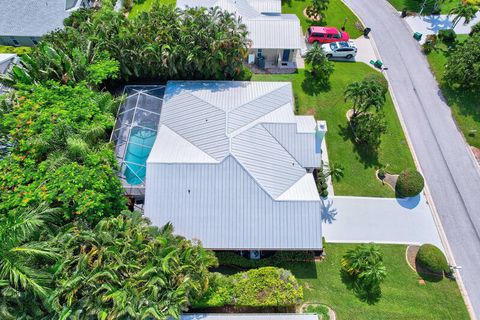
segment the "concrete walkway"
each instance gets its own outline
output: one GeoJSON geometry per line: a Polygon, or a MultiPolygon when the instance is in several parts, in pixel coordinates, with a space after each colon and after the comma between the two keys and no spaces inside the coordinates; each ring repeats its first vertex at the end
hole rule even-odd
{"type": "Polygon", "coordinates": [[[415,157],[420,166],[440,220],[453,253],[454,263],[463,267],[459,273],[475,311],[480,315],[480,238],[480,169],[453,119],[450,109],[443,98],[437,83],[430,70],[428,62],[421,52],[418,44],[412,37],[411,32],[395,10],[386,0],[343,0],[356,13],[366,26],[373,28],[371,33],[384,64],[389,69],[384,72],[388,78],[399,115],[407,133],[407,138],[413,148],[415,157]]]}
{"type": "MultiPolygon", "coordinates": [[[[428,16],[411,16],[404,18],[405,21],[413,32],[419,32],[425,35],[433,34],[437,34],[440,30],[449,29],[451,28],[453,24],[452,22],[455,17],[454,15],[432,15],[428,16]]],[[[480,22],[480,14],[478,11],[476,17],[468,24],[464,24],[464,18],[461,18],[454,30],[457,34],[466,34],[470,33],[472,26],[480,22]]],[[[421,38],[425,40],[425,37],[421,38]]]]}
{"type": "Polygon", "coordinates": [[[337,196],[326,201],[322,215],[324,236],[328,242],[362,243],[369,242],[406,244],[416,244],[431,243],[443,250],[442,244],[429,207],[423,196],[407,199],[354,197],[337,196]]]}

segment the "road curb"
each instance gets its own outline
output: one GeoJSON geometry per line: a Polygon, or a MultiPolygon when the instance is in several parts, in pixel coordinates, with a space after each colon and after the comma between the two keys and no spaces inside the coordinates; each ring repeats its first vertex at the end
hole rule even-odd
{"type": "MultiPolygon", "coordinates": [[[[431,210],[433,219],[440,237],[440,239],[447,255],[447,259],[451,265],[455,266],[456,264],[453,253],[447,238],[437,210],[429,189],[428,185],[425,181],[424,193],[428,204],[431,210]]],[[[396,97],[391,87],[390,80],[387,72],[382,71],[388,82],[389,91],[403,131],[418,171],[424,175],[422,171],[421,166],[411,141],[410,136],[408,131],[396,97]]],[[[458,270],[454,270],[454,274],[459,288],[471,319],[476,320],[476,318],[473,307],[464,284],[460,273],[458,270]]],[[[374,36],[370,33],[369,38],[370,38],[375,52],[381,60],[381,57],[374,39],[374,36]]],[[[364,22],[343,0],[340,1],[354,12],[357,19],[361,22],[363,26],[367,26],[364,22]]],[[[391,6],[394,11],[399,12],[390,4],[387,0],[387,5],[391,6]]],[[[477,166],[477,170],[480,170],[480,165],[476,161],[477,166]]],[[[473,153],[470,149],[470,156],[473,157],[473,153]]],[[[407,29],[411,30],[411,28],[407,25],[407,29]]],[[[401,22],[405,25],[407,23],[401,22]]],[[[474,157],[473,160],[477,161],[474,157]]],[[[465,138],[462,133],[463,138],[465,138]]]]}

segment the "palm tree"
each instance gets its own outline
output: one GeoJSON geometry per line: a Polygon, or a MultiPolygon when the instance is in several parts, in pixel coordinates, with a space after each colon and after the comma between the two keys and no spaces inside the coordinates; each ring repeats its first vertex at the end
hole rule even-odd
{"type": "Polygon", "coordinates": [[[339,181],[344,175],[344,167],[337,163],[331,163],[324,165],[324,167],[326,171],[325,175],[326,177],[330,176],[336,180],[339,181]]]}
{"type": "Polygon", "coordinates": [[[319,20],[324,18],[324,12],[328,9],[329,1],[330,0],[312,0],[311,4],[306,8],[306,13],[309,18],[312,18],[316,20],[319,20]]]}
{"type": "Polygon", "coordinates": [[[74,223],[57,237],[56,243],[63,248],[64,255],[57,265],[57,272],[55,276],[56,289],[52,297],[52,306],[58,313],[73,314],[80,311],[86,318],[101,315],[108,319],[130,318],[134,319],[179,317],[181,311],[188,305],[190,300],[198,297],[206,291],[208,284],[208,268],[217,264],[216,259],[212,253],[203,249],[200,245],[173,234],[173,227],[169,224],[161,229],[151,227],[148,220],[137,212],[124,212],[116,217],[103,219],[92,229],[80,223],[74,223]]]}
{"type": "Polygon", "coordinates": [[[379,247],[373,244],[369,244],[367,245],[362,245],[358,246],[354,249],[347,251],[341,261],[342,269],[350,275],[357,283],[357,285],[368,291],[372,290],[376,287],[384,280],[387,275],[386,269],[383,262],[383,255],[380,250],[379,247]]]}
{"type": "Polygon", "coordinates": [[[454,29],[460,20],[463,18],[465,19],[464,24],[468,24],[475,16],[478,10],[478,8],[474,5],[470,4],[466,2],[460,2],[458,5],[450,10],[449,14],[454,14],[456,15],[454,19],[452,21],[452,29],[454,29]]]}
{"type": "Polygon", "coordinates": [[[334,67],[333,65],[326,56],[324,51],[323,51],[322,47],[315,43],[307,52],[305,58],[305,62],[311,65],[311,73],[313,77],[326,83],[327,83],[330,76],[334,72],[334,67]]]}
{"type": "MultiPolygon", "coordinates": [[[[0,314],[2,318],[18,318],[25,313],[32,314],[28,307],[37,298],[46,298],[50,290],[51,276],[42,266],[48,261],[52,261],[58,257],[58,252],[47,241],[39,241],[39,235],[53,224],[53,218],[58,214],[58,209],[53,209],[44,204],[42,204],[35,208],[24,208],[13,210],[0,216],[0,314]]],[[[41,309],[41,302],[36,307],[37,311],[41,309]]]]}
{"type": "Polygon", "coordinates": [[[384,105],[386,100],[384,88],[377,82],[372,80],[364,80],[360,82],[354,82],[348,85],[344,93],[345,101],[352,101],[353,105],[353,111],[352,118],[357,116],[366,112],[373,107],[378,113],[384,105]]]}

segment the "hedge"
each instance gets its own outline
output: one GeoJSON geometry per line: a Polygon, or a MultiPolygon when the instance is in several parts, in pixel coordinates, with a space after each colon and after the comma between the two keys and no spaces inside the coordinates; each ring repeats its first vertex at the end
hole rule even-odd
{"type": "Polygon", "coordinates": [[[236,253],[230,252],[216,252],[217,257],[220,265],[232,266],[236,266],[242,268],[249,269],[270,266],[277,266],[282,265],[287,262],[292,262],[309,261],[313,260],[314,256],[313,251],[278,251],[270,257],[262,259],[256,260],[248,259],[243,257],[236,253]]]}
{"type": "Polygon", "coordinates": [[[423,244],[420,248],[416,256],[416,262],[422,267],[432,272],[437,273],[446,272],[444,273],[449,273],[450,269],[447,261],[443,253],[440,249],[435,246],[431,244],[423,244]]]}
{"type": "Polygon", "coordinates": [[[412,197],[417,195],[423,190],[424,186],[424,179],[422,175],[418,172],[414,170],[405,170],[401,172],[396,183],[396,190],[397,194],[401,197],[412,197]]]}
{"type": "Polygon", "coordinates": [[[209,287],[205,295],[200,299],[193,303],[193,308],[203,308],[229,306],[240,307],[290,307],[298,305],[303,302],[303,289],[294,276],[290,271],[284,269],[272,267],[263,267],[265,268],[253,269],[228,276],[217,273],[212,273],[209,282],[209,287]]]}

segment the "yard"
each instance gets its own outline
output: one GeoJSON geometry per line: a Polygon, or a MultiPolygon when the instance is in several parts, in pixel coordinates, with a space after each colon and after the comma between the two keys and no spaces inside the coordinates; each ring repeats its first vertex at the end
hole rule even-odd
{"type": "Polygon", "coordinates": [[[344,167],[344,177],[339,181],[334,181],[335,195],[342,195],[382,197],[394,197],[394,192],[387,186],[382,185],[375,177],[375,171],[380,167],[388,165],[388,171],[397,173],[407,168],[415,168],[412,157],[390,96],[388,96],[384,111],[388,129],[387,133],[383,135],[378,154],[359,148],[353,143],[351,133],[347,124],[346,113],[351,107],[350,103],[346,103],[343,96],[344,90],[349,83],[362,80],[366,74],[377,72],[365,64],[361,63],[335,62],[335,71],[331,77],[331,88],[316,88],[310,78],[309,72],[299,68],[298,73],[282,75],[254,75],[253,81],[291,81],[292,83],[299,114],[312,114],[318,119],[327,121],[328,131],[326,137],[329,158],[330,162],[337,163],[344,167]]]}
{"type": "Polygon", "coordinates": [[[358,38],[362,33],[354,27],[358,19],[352,11],[340,0],[331,0],[327,11],[326,12],[326,21],[316,22],[309,20],[303,13],[304,10],[310,2],[310,0],[282,0],[282,13],[289,14],[296,14],[299,18],[304,32],[310,25],[325,25],[337,27],[339,29],[341,28],[347,18],[345,26],[346,30],[352,38],[358,38]]]}
{"type": "Polygon", "coordinates": [[[384,260],[388,275],[385,281],[381,286],[382,292],[379,301],[373,304],[369,304],[358,299],[342,280],[340,272],[340,260],[347,250],[354,248],[357,245],[349,244],[330,244],[326,244],[326,260],[319,263],[290,263],[283,267],[291,270],[304,286],[305,301],[309,303],[323,303],[333,308],[336,312],[339,319],[371,320],[378,319],[423,319],[453,319],[457,320],[469,319],[468,314],[456,282],[445,278],[438,282],[427,282],[423,285],[419,283],[420,277],[408,265],[405,259],[406,245],[379,245],[384,255],[384,260]]]}
{"type": "MultiPolygon", "coordinates": [[[[417,0],[388,0],[398,11],[402,11],[405,7],[409,11],[415,12],[419,12],[421,9],[421,5],[423,1],[417,0]]],[[[445,0],[444,2],[440,1],[441,14],[448,14],[451,9],[456,6],[460,2],[457,0],[445,0]]],[[[427,6],[422,14],[430,14],[434,6],[427,6]]]]}
{"type": "Polygon", "coordinates": [[[176,4],[176,0],[146,0],[142,3],[136,4],[135,3],[129,14],[129,17],[132,18],[136,16],[142,12],[143,11],[149,11],[153,4],[157,1],[158,1],[162,4],[167,5],[174,5],[176,4]]]}
{"type": "MultiPolygon", "coordinates": [[[[449,52],[448,53],[447,46],[438,41],[436,49],[426,56],[433,72],[440,84],[443,94],[452,110],[452,113],[457,123],[461,129],[468,143],[475,147],[480,148],[480,109],[478,106],[478,95],[471,92],[463,92],[451,89],[442,82],[443,75],[449,52]]],[[[469,35],[458,35],[457,37],[458,41],[464,41],[469,35]]]]}

